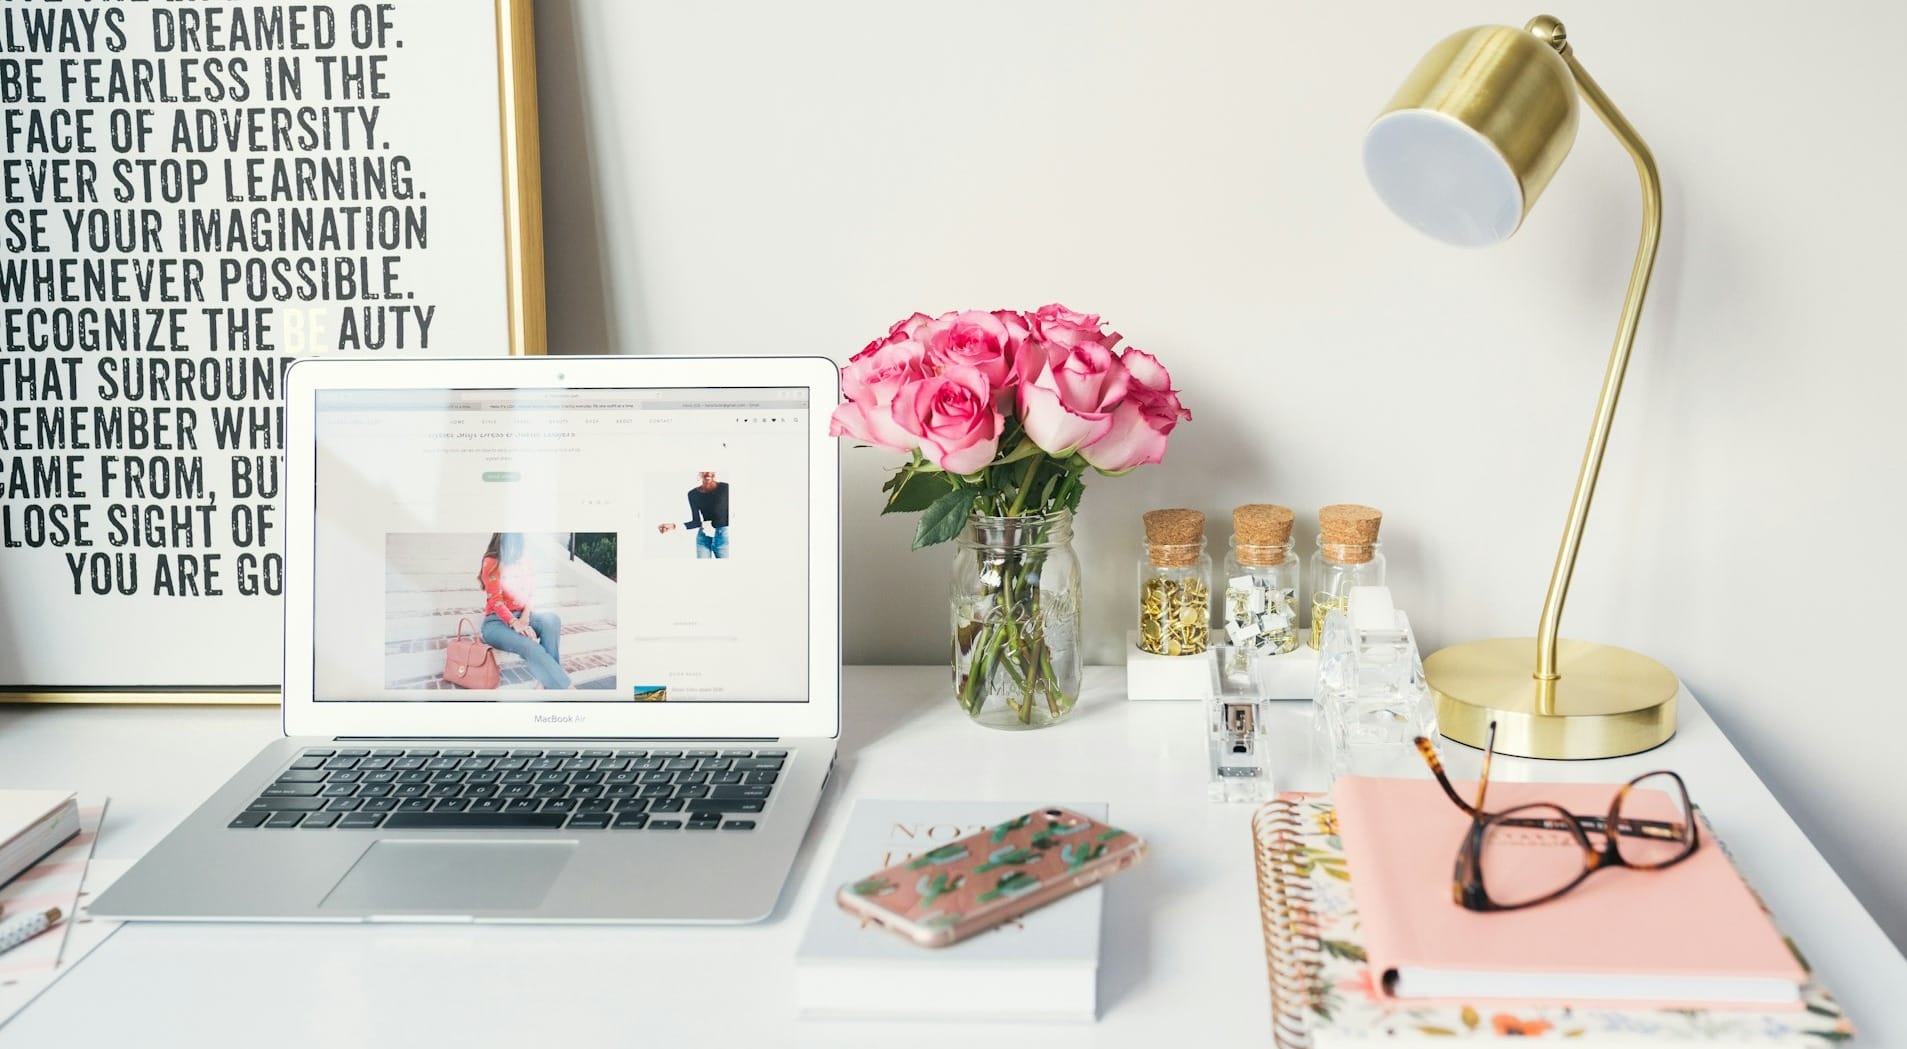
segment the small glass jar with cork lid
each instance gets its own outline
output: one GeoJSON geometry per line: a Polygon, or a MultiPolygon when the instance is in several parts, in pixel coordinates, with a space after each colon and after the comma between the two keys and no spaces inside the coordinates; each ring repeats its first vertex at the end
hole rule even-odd
{"type": "Polygon", "coordinates": [[[1205,549],[1204,514],[1192,509],[1175,508],[1147,511],[1143,516],[1147,547],[1138,567],[1139,599],[1139,648],[1148,653],[1173,656],[1202,654],[1208,650],[1211,615],[1210,594],[1211,560],[1205,549]]]}
{"type": "Polygon", "coordinates": [[[1333,504],[1319,509],[1319,548],[1313,553],[1307,574],[1311,582],[1311,624],[1308,643],[1313,650],[1320,647],[1326,614],[1333,609],[1345,609],[1352,587],[1386,585],[1386,563],[1377,538],[1383,514],[1375,508],[1353,504],[1333,504]]]}
{"type": "Polygon", "coordinates": [[[1233,653],[1226,673],[1248,675],[1253,655],[1276,655],[1293,651],[1299,643],[1299,595],[1301,591],[1299,560],[1290,547],[1294,514],[1289,508],[1271,504],[1247,504],[1232,511],[1234,531],[1222,574],[1226,583],[1222,622],[1233,653]]]}

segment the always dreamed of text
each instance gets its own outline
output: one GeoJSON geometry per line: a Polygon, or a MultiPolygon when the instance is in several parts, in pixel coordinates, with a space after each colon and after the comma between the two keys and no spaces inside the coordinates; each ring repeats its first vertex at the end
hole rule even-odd
{"type": "MultiPolygon", "coordinates": [[[[451,48],[403,39],[398,26],[469,18],[466,7],[397,0],[372,3],[59,2],[0,0],[0,566],[21,594],[108,598],[266,597],[283,592],[277,513],[286,429],[285,374],[297,357],[317,353],[430,353],[441,278],[425,262],[437,260],[426,172],[461,177],[469,152],[443,163],[446,147],[496,154],[443,121],[443,100],[468,90],[461,81],[429,86],[435,62],[450,60],[451,48]]],[[[139,606],[125,605],[102,616],[131,616],[139,606]]]]}

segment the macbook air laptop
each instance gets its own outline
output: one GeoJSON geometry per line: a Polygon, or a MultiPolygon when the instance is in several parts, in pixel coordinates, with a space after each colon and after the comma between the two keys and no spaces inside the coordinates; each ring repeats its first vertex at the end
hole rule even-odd
{"type": "Polygon", "coordinates": [[[304,359],[289,369],[284,505],[284,737],[263,750],[91,906],[98,916],[156,920],[579,922],[749,922],[771,912],[831,769],[840,724],[838,455],[826,427],[838,391],[835,367],[824,359],[545,358],[486,360],[304,359]]]}

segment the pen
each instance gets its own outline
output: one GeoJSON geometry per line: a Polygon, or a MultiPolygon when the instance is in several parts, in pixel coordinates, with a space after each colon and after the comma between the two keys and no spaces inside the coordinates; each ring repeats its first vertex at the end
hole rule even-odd
{"type": "Polygon", "coordinates": [[[4,953],[34,937],[59,921],[63,912],[56,907],[45,911],[19,915],[10,920],[0,921],[0,953],[4,953]]]}

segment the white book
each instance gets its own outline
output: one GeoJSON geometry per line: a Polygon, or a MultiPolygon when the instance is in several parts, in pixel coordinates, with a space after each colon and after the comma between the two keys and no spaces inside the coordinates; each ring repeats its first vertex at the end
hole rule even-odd
{"type": "MultiPolygon", "coordinates": [[[[803,1017],[989,1021],[1091,1022],[1095,1019],[1103,887],[1078,892],[973,938],[944,948],[921,948],[891,932],[861,923],[838,907],[835,894],[841,886],[926,851],[1054,802],[1048,799],[1021,803],[865,800],[856,803],[795,956],[798,1013],[803,1017]]],[[[1106,822],[1105,804],[1062,803],[1081,814],[1106,822]]]]}
{"type": "Polygon", "coordinates": [[[0,885],[5,885],[80,831],[78,806],[75,795],[69,792],[9,790],[0,792],[0,885]]]}

